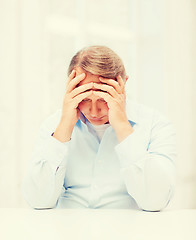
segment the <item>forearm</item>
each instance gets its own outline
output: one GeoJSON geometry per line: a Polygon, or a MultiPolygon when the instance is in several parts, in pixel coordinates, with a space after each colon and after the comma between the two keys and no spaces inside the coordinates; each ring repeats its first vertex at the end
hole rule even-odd
{"type": "Polygon", "coordinates": [[[23,183],[23,194],[25,199],[29,205],[33,208],[39,209],[50,208],[54,208],[59,197],[60,196],[63,185],[65,173],[65,169],[58,169],[58,173],[55,173],[57,174],[51,172],[51,167],[46,161],[44,164],[40,163],[40,165],[34,166],[32,166],[32,170],[26,176],[23,183]]]}
{"type": "Polygon", "coordinates": [[[174,190],[175,182],[175,169],[171,162],[161,157],[154,157],[152,158],[148,156],[144,156],[144,160],[139,163],[144,166],[137,166],[135,163],[126,168],[121,168],[121,173],[124,179],[127,189],[128,193],[134,198],[140,208],[147,211],[159,211],[166,207],[173,194],[174,190]]]}
{"type": "Polygon", "coordinates": [[[54,133],[53,136],[55,138],[59,141],[62,142],[66,142],[70,141],[74,126],[73,128],[73,126],[69,126],[66,122],[66,121],[61,120],[54,133]]]}
{"type": "MultiPolygon", "coordinates": [[[[65,144],[58,142],[55,138],[51,137],[41,144],[42,146],[36,149],[33,154],[32,160],[29,164],[28,170],[23,183],[23,193],[24,197],[30,206],[34,208],[50,208],[54,207],[60,195],[63,186],[65,173],[66,169],[66,154],[68,146],[65,144]]],[[[36,145],[39,146],[39,141],[36,145]]]]}
{"type": "Polygon", "coordinates": [[[156,132],[156,138],[151,135],[152,142],[148,139],[148,135],[144,133],[144,128],[137,129],[122,142],[115,147],[119,158],[121,169],[121,173],[125,183],[128,192],[135,200],[140,208],[149,211],[157,211],[163,209],[167,205],[173,194],[174,190],[176,176],[174,160],[176,156],[176,144],[173,130],[170,125],[166,123],[159,132],[156,132]]]}
{"type": "Polygon", "coordinates": [[[115,132],[119,143],[121,143],[123,140],[134,132],[134,130],[128,121],[121,123],[118,124],[118,127],[115,128],[115,132]]]}

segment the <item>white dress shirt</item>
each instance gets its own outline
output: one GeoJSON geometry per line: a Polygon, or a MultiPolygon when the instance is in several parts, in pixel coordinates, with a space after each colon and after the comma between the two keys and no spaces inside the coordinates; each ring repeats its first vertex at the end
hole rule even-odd
{"type": "Polygon", "coordinates": [[[63,143],[59,141],[51,135],[55,130],[61,118],[61,109],[52,115],[44,121],[40,128],[31,159],[29,163],[26,175],[24,179],[22,189],[24,197],[30,206],[37,209],[48,208],[123,208],[140,209],[148,211],[158,211],[166,207],[170,200],[174,192],[176,173],[175,163],[176,153],[176,136],[173,124],[158,111],[146,106],[127,99],[126,106],[126,111],[129,122],[135,131],[119,143],[114,130],[110,124],[105,124],[105,126],[94,126],[87,121],[82,113],[79,119],[73,130],[71,141],[63,143]]]}

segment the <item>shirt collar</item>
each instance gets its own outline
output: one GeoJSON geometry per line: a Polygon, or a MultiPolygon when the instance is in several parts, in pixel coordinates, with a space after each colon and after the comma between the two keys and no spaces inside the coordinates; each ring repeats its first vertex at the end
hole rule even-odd
{"type": "Polygon", "coordinates": [[[80,120],[84,123],[86,124],[87,119],[86,118],[83,114],[84,113],[80,112],[80,120]]]}

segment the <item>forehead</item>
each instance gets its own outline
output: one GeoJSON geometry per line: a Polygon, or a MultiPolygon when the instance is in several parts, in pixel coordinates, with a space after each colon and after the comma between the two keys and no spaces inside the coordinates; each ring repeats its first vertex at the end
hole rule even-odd
{"type": "Polygon", "coordinates": [[[83,73],[87,74],[86,75],[85,79],[81,81],[78,85],[80,86],[91,82],[100,83],[102,82],[99,80],[99,75],[94,75],[85,71],[79,67],[77,67],[76,70],[76,75],[78,75],[83,73]]]}

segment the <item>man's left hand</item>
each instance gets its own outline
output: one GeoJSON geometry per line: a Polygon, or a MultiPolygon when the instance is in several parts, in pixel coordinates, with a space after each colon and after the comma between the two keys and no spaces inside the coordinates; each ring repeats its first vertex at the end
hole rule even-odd
{"type": "Polygon", "coordinates": [[[98,79],[104,84],[100,84],[94,83],[94,87],[103,91],[93,91],[93,94],[102,98],[106,101],[109,109],[109,121],[112,126],[116,132],[118,139],[120,140],[124,139],[125,133],[128,129],[129,134],[133,132],[133,130],[127,118],[126,113],[126,100],[125,85],[121,76],[118,76],[116,81],[113,79],[109,79],[101,77],[98,79]]]}

